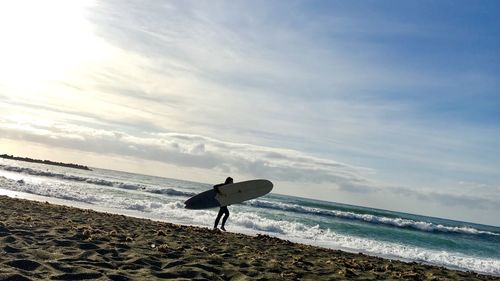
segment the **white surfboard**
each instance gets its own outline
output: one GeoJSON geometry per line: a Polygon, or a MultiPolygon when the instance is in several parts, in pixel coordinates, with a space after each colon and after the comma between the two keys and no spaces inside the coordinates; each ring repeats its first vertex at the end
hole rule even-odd
{"type": "Polygon", "coordinates": [[[201,193],[189,199],[185,202],[185,208],[190,209],[204,209],[230,205],[239,203],[262,196],[270,192],[274,186],[269,180],[258,179],[260,180],[253,180],[220,186],[218,188],[221,193],[218,193],[213,189],[201,193]]]}

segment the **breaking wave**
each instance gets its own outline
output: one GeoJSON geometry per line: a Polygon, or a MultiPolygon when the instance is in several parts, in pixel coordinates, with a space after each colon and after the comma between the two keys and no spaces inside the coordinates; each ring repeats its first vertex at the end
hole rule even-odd
{"type": "Polygon", "coordinates": [[[73,175],[57,173],[47,171],[39,170],[23,167],[12,166],[4,165],[0,165],[0,169],[11,172],[20,173],[26,174],[34,176],[38,176],[54,178],[70,181],[86,183],[103,186],[113,187],[130,190],[140,190],[146,192],[157,194],[167,195],[172,196],[180,196],[189,197],[197,194],[193,192],[186,192],[177,190],[172,188],[158,189],[158,188],[136,183],[127,183],[115,181],[111,181],[103,179],[97,178],[85,177],[73,175]]]}
{"type": "Polygon", "coordinates": [[[198,193],[193,192],[189,192],[181,191],[171,188],[165,188],[167,189],[151,190],[147,192],[158,194],[168,195],[173,196],[181,196],[190,197],[195,195],[198,193]]]}
{"type": "Polygon", "coordinates": [[[444,226],[444,225],[421,221],[415,221],[410,219],[398,218],[393,218],[378,216],[370,214],[362,214],[351,212],[335,210],[328,210],[301,206],[283,203],[260,200],[253,200],[246,203],[248,205],[255,207],[287,211],[299,213],[319,215],[354,220],[360,220],[371,223],[403,228],[409,228],[429,232],[435,232],[454,233],[472,235],[487,235],[500,236],[500,234],[492,232],[479,230],[468,226],[444,226]]]}

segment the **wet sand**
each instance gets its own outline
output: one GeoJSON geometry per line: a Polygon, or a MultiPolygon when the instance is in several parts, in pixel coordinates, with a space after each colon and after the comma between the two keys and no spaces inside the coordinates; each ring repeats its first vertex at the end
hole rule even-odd
{"type": "Polygon", "coordinates": [[[38,202],[0,196],[0,280],[150,280],[167,279],[190,280],[470,280],[500,280],[496,277],[426,265],[391,260],[304,245],[262,235],[252,236],[232,233],[214,232],[210,229],[178,225],[38,202]]]}

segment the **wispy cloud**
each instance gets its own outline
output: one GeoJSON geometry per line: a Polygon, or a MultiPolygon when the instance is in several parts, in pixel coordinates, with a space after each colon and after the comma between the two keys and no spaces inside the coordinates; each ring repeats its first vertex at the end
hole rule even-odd
{"type": "Polygon", "coordinates": [[[398,187],[385,187],[387,191],[407,197],[410,197],[422,202],[428,202],[441,204],[452,207],[455,207],[486,210],[496,210],[500,209],[498,202],[500,199],[498,192],[494,193],[494,189],[498,191],[500,187],[490,187],[489,192],[493,192],[488,196],[487,196],[476,193],[469,189],[456,190],[455,193],[449,193],[430,191],[425,189],[421,190],[413,190],[408,188],[398,187]]]}
{"type": "Polygon", "coordinates": [[[362,177],[362,173],[369,173],[370,169],[356,167],[326,159],[315,158],[297,151],[266,147],[247,144],[232,143],[201,136],[176,133],[153,133],[136,136],[122,132],[93,129],[86,127],[58,123],[48,124],[32,124],[14,123],[10,120],[0,120],[0,129],[4,137],[32,141],[86,151],[112,155],[125,155],[183,166],[210,169],[215,169],[255,177],[267,177],[272,179],[285,181],[328,182],[334,181],[340,184],[347,181],[351,185],[367,181],[362,177]]]}

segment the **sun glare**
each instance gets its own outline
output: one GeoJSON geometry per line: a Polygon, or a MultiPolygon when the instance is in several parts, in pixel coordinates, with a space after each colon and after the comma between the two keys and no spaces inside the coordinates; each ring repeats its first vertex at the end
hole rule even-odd
{"type": "Polygon", "coordinates": [[[93,1],[58,0],[40,1],[24,1],[1,1],[0,6],[0,34],[2,34],[2,45],[0,49],[0,91],[7,95],[35,95],[55,81],[61,81],[74,70],[83,67],[91,61],[98,60],[106,55],[103,42],[93,34],[92,27],[85,17],[86,12],[90,6],[94,5],[93,1]]]}

